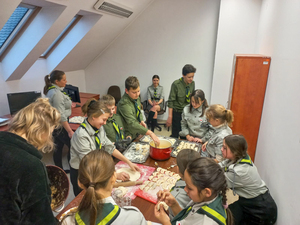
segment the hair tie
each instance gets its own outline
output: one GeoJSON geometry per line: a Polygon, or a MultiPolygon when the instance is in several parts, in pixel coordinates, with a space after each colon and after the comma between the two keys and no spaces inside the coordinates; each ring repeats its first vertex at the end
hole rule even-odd
{"type": "Polygon", "coordinates": [[[225,109],[225,113],[227,113],[227,109],[225,109]]]}
{"type": "Polygon", "coordinates": [[[95,100],[91,100],[91,101],[88,106],[88,109],[90,107],[92,103],[97,102],[95,100]]]}
{"type": "Polygon", "coordinates": [[[95,183],[91,183],[90,182],[89,187],[93,187],[94,189],[95,183]]]}

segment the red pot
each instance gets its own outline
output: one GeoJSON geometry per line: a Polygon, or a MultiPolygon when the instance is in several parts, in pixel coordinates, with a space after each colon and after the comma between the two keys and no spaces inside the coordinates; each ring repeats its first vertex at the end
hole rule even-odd
{"type": "Polygon", "coordinates": [[[160,145],[156,147],[154,141],[151,141],[150,144],[150,157],[156,160],[160,160],[160,161],[169,159],[171,155],[172,149],[172,143],[168,140],[160,140],[160,145]]]}

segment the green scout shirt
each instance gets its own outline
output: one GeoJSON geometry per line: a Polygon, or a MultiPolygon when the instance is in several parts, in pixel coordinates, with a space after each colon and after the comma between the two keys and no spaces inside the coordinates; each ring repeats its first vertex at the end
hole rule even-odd
{"type": "Polygon", "coordinates": [[[171,108],[172,108],[180,112],[182,112],[183,108],[190,103],[186,101],[186,87],[189,86],[190,93],[192,93],[195,89],[195,83],[193,80],[192,83],[187,85],[184,81],[184,80],[180,78],[180,79],[174,81],[172,84],[169,96],[168,103],[168,107],[171,108]]]}
{"type": "MultiPolygon", "coordinates": [[[[124,121],[125,129],[126,130],[132,134],[132,138],[135,139],[138,135],[136,134],[140,134],[145,135],[148,130],[148,129],[142,126],[137,118],[135,106],[135,101],[131,98],[125,93],[122,97],[118,104],[117,109],[117,114],[121,115],[124,121]]],[[[139,97],[137,100],[138,105],[141,109],[141,102],[139,97]]],[[[139,116],[141,122],[142,120],[143,122],[143,116],[141,112],[139,116]]]]}
{"type": "Polygon", "coordinates": [[[115,129],[113,124],[113,120],[115,120],[115,122],[119,127],[119,129],[124,138],[128,137],[126,136],[131,136],[131,135],[126,129],[125,131],[123,119],[119,114],[113,114],[113,116],[107,120],[106,124],[104,125],[103,126],[105,130],[107,137],[111,140],[109,141],[114,142],[119,141],[119,137],[116,130],[115,129]]]}

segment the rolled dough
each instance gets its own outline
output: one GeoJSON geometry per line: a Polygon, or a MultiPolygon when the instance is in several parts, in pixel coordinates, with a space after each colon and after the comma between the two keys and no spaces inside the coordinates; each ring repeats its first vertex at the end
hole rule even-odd
{"type": "Polygon", "coordinates": [[[140,172],[136,171],[133,171],[129,168],[122,168],[120,169],[119,169],[115,172],[119,173],[123,172],[127,173],[130,177],[130,179],[128,180],[133,181],[137,181],[140,177],[141,176],[140,172]]]}

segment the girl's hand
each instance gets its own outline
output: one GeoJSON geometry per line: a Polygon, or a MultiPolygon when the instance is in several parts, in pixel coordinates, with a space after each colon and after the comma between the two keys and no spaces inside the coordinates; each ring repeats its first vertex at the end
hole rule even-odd
{"type": "Polygon", "coordinates": [[[68,133],[69,138],[71,139],[74,133],[73,130],[70,130],[68,133]]]}
{"type": "Polygon", "coordinates": [[[157,210],[157,205],[155,205],[154,210],[154,214],[155,216],[160,222],[161,223],[164,225],[169,225],[171,224],[169,216],[167,215],[162,205],[160,205],[160,210],[157,210]]]}
{"type": "Polygon", "coordinates": [[[202,146],[202,151],[206,151],[206,146],[208,142],[205,142],[202,146]]]}
{"type": "Polygon", "coordinates": [[[194,138],[195,139],[193,136],[187,135],[186,138],[188,141],[193,142],[194,142],[194,138]]]}
{"type": "Polygon", "coordinates": [[[170,207],[171,207],[177,204],[177,200],[175,198],[168,190],[165,190],[161,191],[161,190],[157,193],[158,201],[163,201],[170,207]]]}
{"type": "Polygon", "coordinates": [[[194,142],[198,143],[202,143],[202,140],[200,138],[196,138],[196,136],[193,141],[194,142]]]}
{"type": "Polygon", "coordinates": [[[128,165],[130,166],[131,170],[135,171],[139,171],[140,173],[140,168],[135,164],[134,164],[131,162],[129,162],[128,165]]]}
{"type": "Polygon", "coordinates": [[[130,178],[129,174],[128,174],[125,172],[120,172],[122,173],[117,173],[117,180],[128,181],[130,178]]]}

